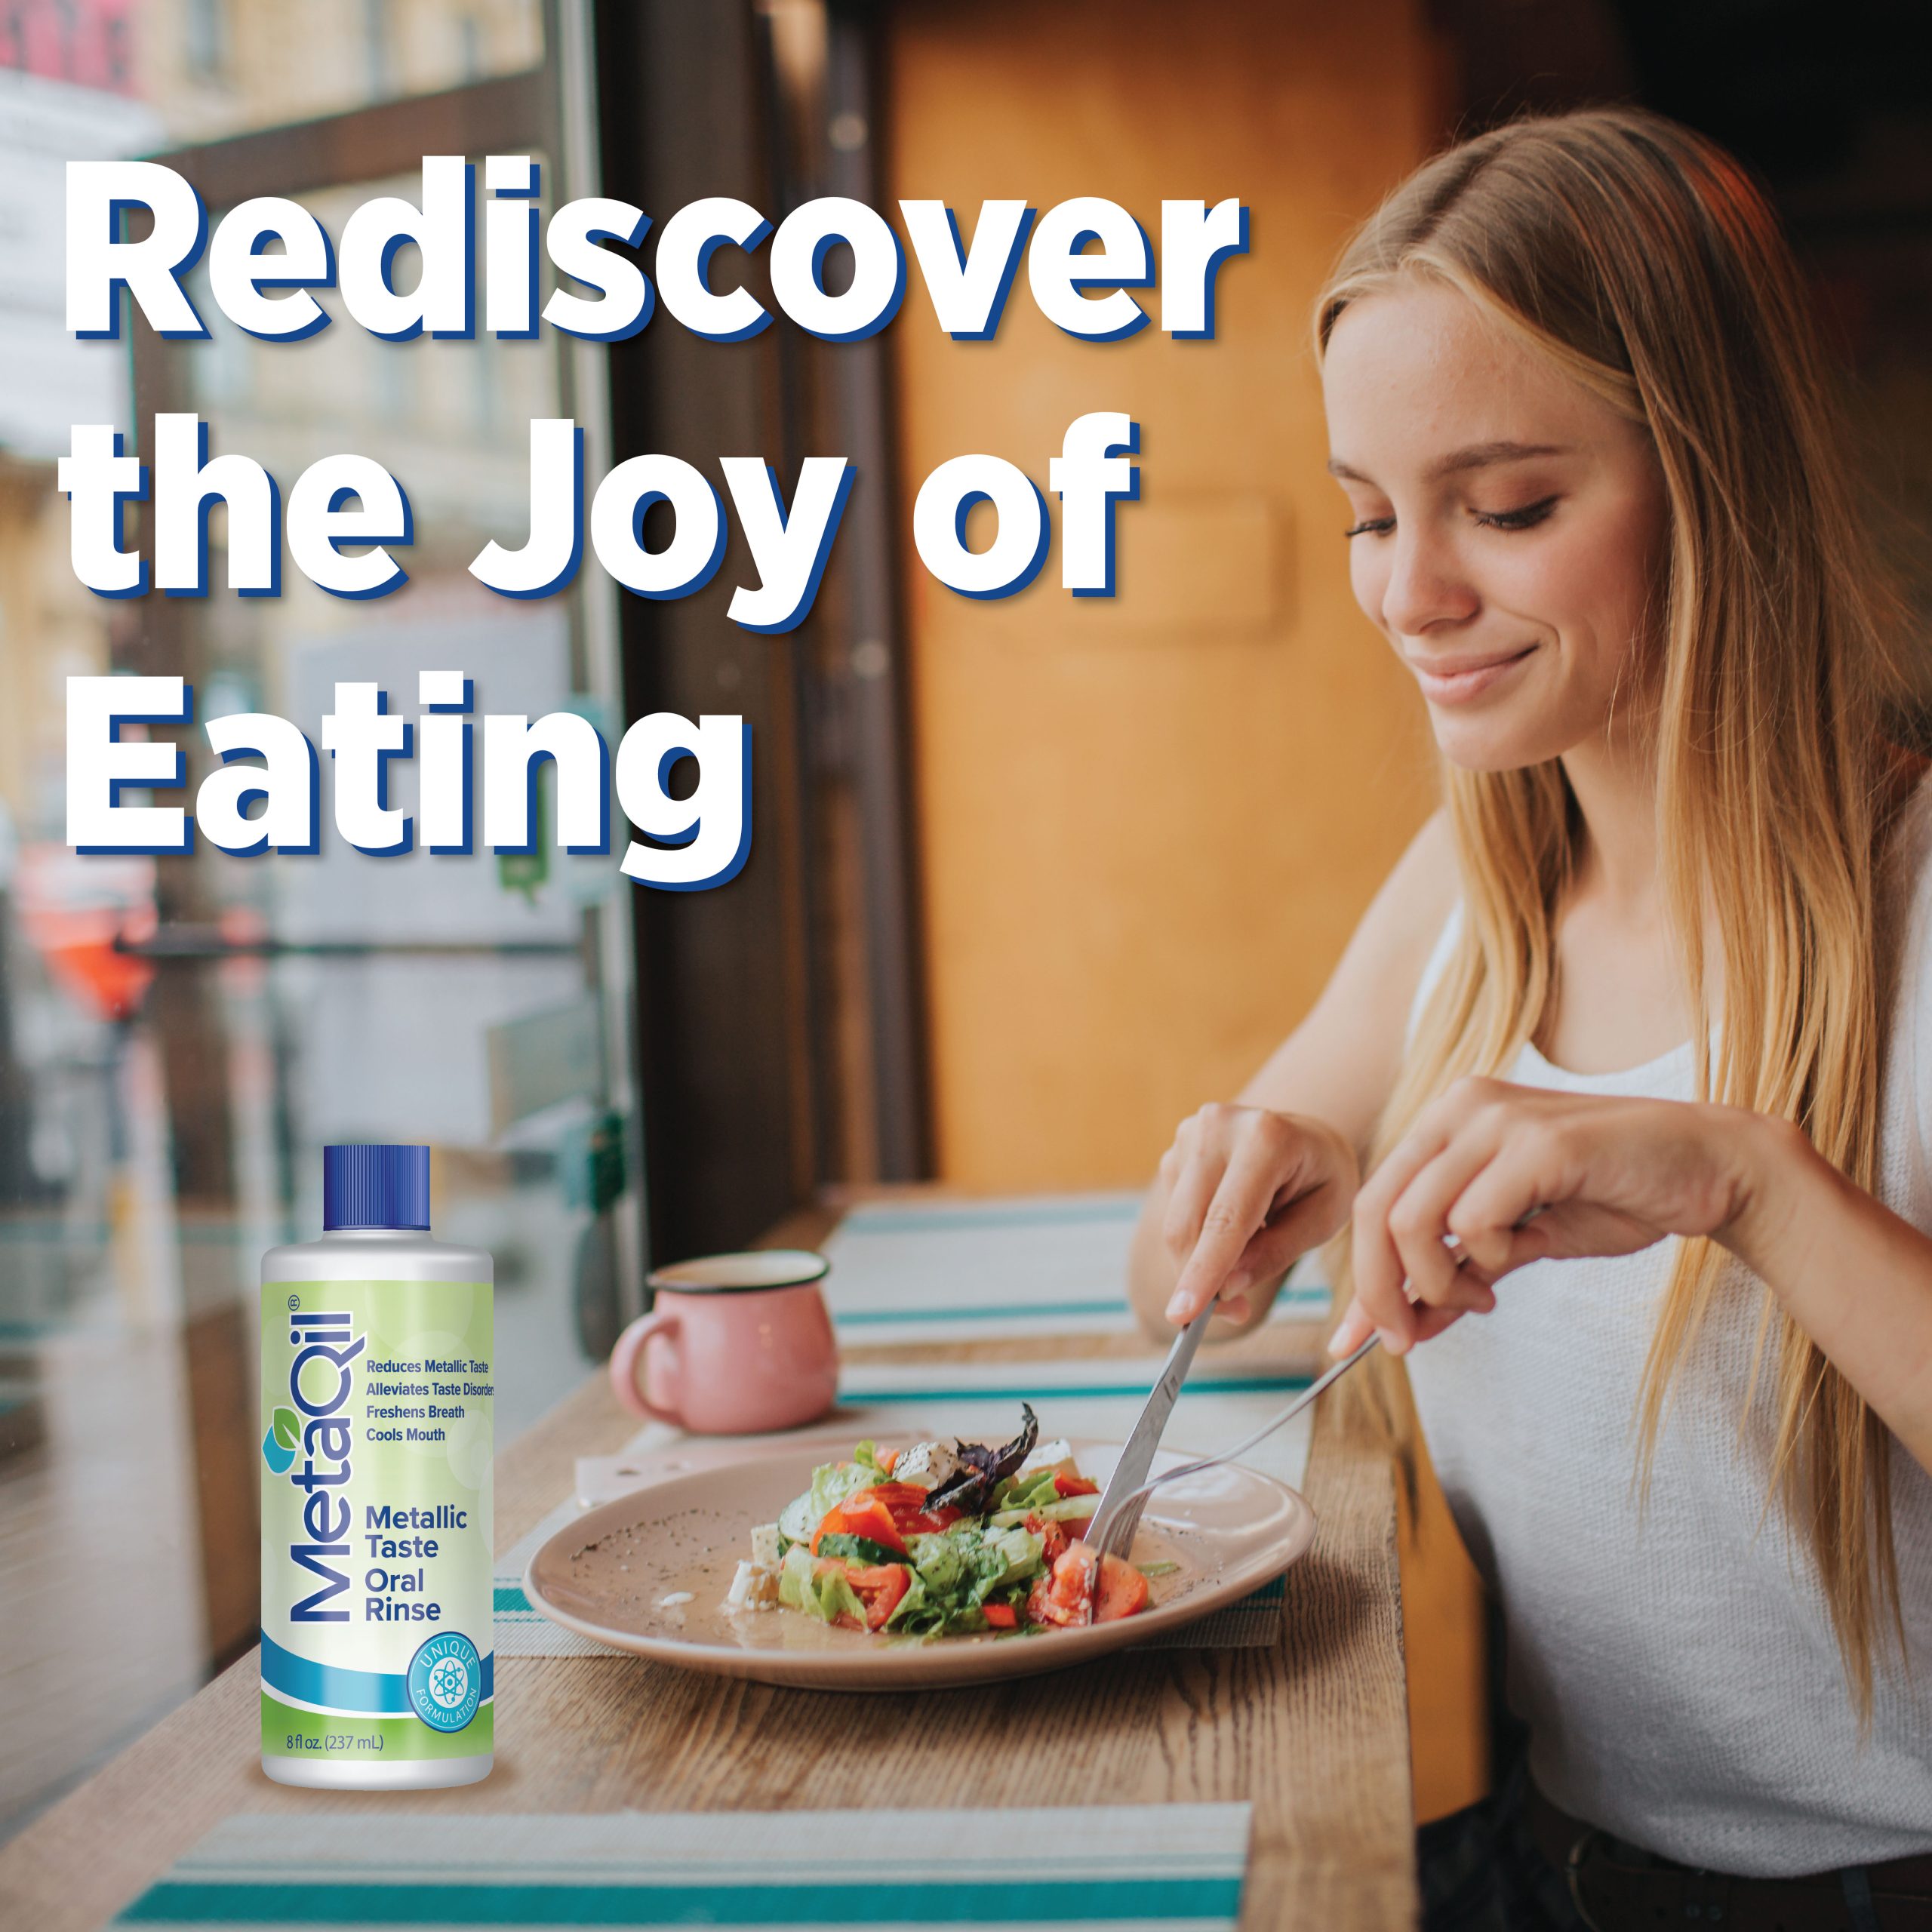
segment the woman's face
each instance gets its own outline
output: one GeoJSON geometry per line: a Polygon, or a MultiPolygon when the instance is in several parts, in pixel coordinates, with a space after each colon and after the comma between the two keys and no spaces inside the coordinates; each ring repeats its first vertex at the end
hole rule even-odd
{"type": "Polygon", "coordinates": [[[1641,708],[1646,596],[1667,555],[1668,514],[1663,481],[1647,432],[1488,321],[1468,298],[1441,283],[1417,277],[1349,305],[1333,328],[1323,370],[1332,469],[1349,500],[1352,583],[1356,598],[1416,677],[1444,755],[1470,770],[1509,770],[1547,760],[1604,737],[1614,709],[1623,721],[1641,708]]]}

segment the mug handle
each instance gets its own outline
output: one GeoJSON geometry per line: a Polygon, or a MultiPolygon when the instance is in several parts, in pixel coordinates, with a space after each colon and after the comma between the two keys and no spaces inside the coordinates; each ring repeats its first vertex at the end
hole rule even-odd
{"type": "Polygon", "coordinates": [[[638,1414],[681,1428],[685,1426],[681,1416],[652,1404],[643,1391],[641,1371],[650,1341],[656,1336],[675,1334],[680,1325],[676,1315],[665,1310],[643,1316],[629,1324],[620,1336],[610,1358],[609,1371],[614,1392],[620,1402],[638,1414]]]}

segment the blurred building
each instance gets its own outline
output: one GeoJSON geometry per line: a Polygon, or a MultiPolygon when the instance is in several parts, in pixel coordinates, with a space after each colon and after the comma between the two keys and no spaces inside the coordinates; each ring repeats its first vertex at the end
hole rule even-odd
{"type": "MultiPolygon", "coordinates": [[[[439,1230],[496,1254],[506,1437],[577,1380],[640,1301],[642,1264],[744,1242],[825,1183],[931,1176],[985,1189],[1137,1184],[1185,1112],[1236,1088],[1301,1015],[1433,791],[1420,707],[1352,602],[1306,330],[1308,303],[1347,232],[1433,146],[1518,109],[1636,97],[1709,128],[1765,171],[1793,225],[1852,376],[1879,515],[1931,613],[1932,106],[1905,45],[1905,8],[1616,0],[1221,0],[1187,11],[1140,0],[0,0],[0,1831],[28,1814],[251,1642],[256,1582],[254,1275],[262,1247],[316,1229],[321,1145],[365,1137],[431,1143],[439,1230]],[[546,205],[602,191],[663,216],[700,195],[736,195],[777,219],[813,195],[943,197],[969,222],[983,198],[1108,195],[1152,223],[1163,198],[1238,195],[1252,209],[1252,252],[1223,272],[1213,344],[1142,334],[1097,346],[1054,330],[1017,288],[994,341],[949,341],[915,276],[892,329],[865,343],[824,345],[783,325],[731,346],[697,341],[664,318],[610,350],[558,339],[378,344],[350,323],[272,346],[210,318],[211,343],[74,343],[63,328],[61,168],[69,158],[159,154],[198,184],[213,214],[253,194],[296,195],[331,229],[373,193],[414,194],[422,155],[534,155],[546,205]],[[633,891],[608,858],[427,858],[375,866],[325,838],[314,860],[79,860],[64,846],[65,678],[111,670],[188,676],[201,716],[266,707],[315,729],[338,677],[381,680],[411,709],[418,668],[465,666],[488,709],[578,709],[615,734],[648,710],[740,712],[754,726],[755,832],[751,863],[727,890],[694,895],[633,891]],[[404,480],[417,513],[407,588],[374,604],[328,598],[290,571],[281,598],[240,601],[223,589],[218,515],[212,595],[101,602],[75,582],[54,466],[72,423],[114,421],[143,449],[153,413],[188,408],[287,483],[320,454],[361,451],[404,480]],[[574,417],[594,475],[627,455],[764,454],[787,489],[807,454],[846,454],[860,473],[812,619],[793,634],[751,636],[724,619],[737,553],[704,593],[675,604],[623,596],[591,565],[565,597],[512,605],[466,574],[485,540],[522,541],[531,417],[574,417]],[[1044,482],[1067,422],[1104,408],[1142,423],[1142,500],[1121,509],[1119,595],[1074,603],[1049,568],[1007,603],[958,599],[906,564],[912,494],[946,457],[989,450],[1044,482]],[[145,1611],[131,1625],[95,1585],[138,1571],[145,1611]]],[[[1467,1577],[1441,1537],[1408,1570],[1420,1801],[1444,1809],[1481,1778],[1481,1686],[1467,1577]]]]}
{"type": "Polygon", "coordinates": [[[170,357],[137,330],[131,343],[75,343],[64,330],[64,164],[70,158],[195,153],[294,125],[352,144],[291,182],[333,227],[371,190],[356,171],[356,114],[439,99],[468,106],[479,151],[496,134],[529,152],[555,122],[531,110],[555,85],[537,0],[12,0],[0,10],[0,1549],[7,1743],[0,1753],[0,1817],[14,1821],[252,1641],[254,1590],[254,1275],[262,1247],[317,1225],[320,1145],[339,1138],[429,1140],[437,1149],[439,1222],[497,1254],[509,1382],[503,1426],[514,1432],[574,1380],[613,1324],[620,1216],[588,1189],[610,1103],[597,921],[611,882],[570,860],[383,879],[331,853],[311,865],[78,858],[64,844],[65,680],[72,675],[173,668],[191,677],[201,718],[266,706],[315,727],[337,676],[374,675],[395,688],[429,660],[494,672],[499,708],[598,706],[563,601],[509,615],[463,570],[482,542],[527,517],[527,423],[559,408],[557,358],[485,342],[451,356],[392,355],[352,326],[288,356],[220,323],[216,340],[170,357]],[[247,450],[286,484],[325,451],[362,450],[405,475],[423,528],[405,605],[340,605],[296,577],[283,600],[245,605],[222,592],[220,512],[213,520],[215,592],[200,605],[103,602],[75,580],[54,467],[75,423],[114,422],[144,448],[146,419],[167,408],[198,411],[216,447],[247,450]],[[106,1573],[139,1571],[146,1613],[130,1626],[97,1586],[106,1573]],[[527,1033],[550,1048],[540,1066],[517,1049],[527,1033]]]}

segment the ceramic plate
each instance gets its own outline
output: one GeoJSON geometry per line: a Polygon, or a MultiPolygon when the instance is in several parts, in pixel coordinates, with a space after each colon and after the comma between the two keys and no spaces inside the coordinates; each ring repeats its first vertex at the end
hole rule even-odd
{"type": "MultiPolygon", "coordinates": [[[[874,1691],[959,1685],[1037,1674],[1099,1657],[1190,1622],[1235,1601],[1287,1569],[1312,1543],[1316,1521],[1306,1500],[1281,1481],[1236,1464],[1220,1466],[1157,1491],[1144,1516],[1134,1553],[1139,1561],[1173,1561],[1178,1569],[1152,1580],[1150,1607],[1137,1616],[1084,1629],[917,1641],[833,1628],[795,1613],[722,1608],[738,1561],[749,1555],[750,1532],[808,1486],[813,1467],[841,1452],[803,1443],[667,1480],[589,1511],[543,1544],[530,1561],[524,1585],[530,1603],[559,1624],[618,1649],[697,1671],[791,1686],[874,1691]]],[[[1075,1442],[1081,1469],[1105,1484],[1120,1446],[1075,1442]]],[[[1155,1471],[1192,1459],[1177,1450],[1156,1457],[1155,1471]]]]}

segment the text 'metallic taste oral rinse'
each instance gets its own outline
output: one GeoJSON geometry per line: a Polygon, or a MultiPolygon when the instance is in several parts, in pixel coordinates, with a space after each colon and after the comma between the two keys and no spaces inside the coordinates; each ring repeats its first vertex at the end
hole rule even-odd
{"type": "Polygon", "coordinates": [[[262,1758],[267,1775],[281,1783],[340,1788],[419,1789],[475,1783],[493,1765],[492,1534],[493,1263],[487,1252],[430,1239],[429,1149],[377,1144],[325,1148],[322,1238],[269,1250],[262,1264],[262,1758]]]}

